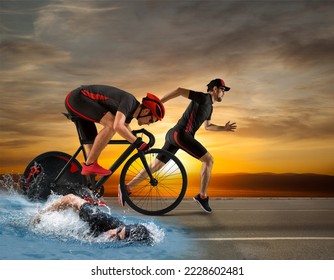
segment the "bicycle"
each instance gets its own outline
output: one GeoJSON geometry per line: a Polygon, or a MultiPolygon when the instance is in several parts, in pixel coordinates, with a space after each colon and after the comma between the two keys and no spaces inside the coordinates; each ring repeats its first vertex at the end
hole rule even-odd
{"type": "MultiPolygon", "coordinates": [[[[182,163],[175,155],[163,150],[155,148],[151,148],[146,152],[138,151],[134,145],[125,140],[110,140],[108,144],[115,145],[117,144],[128,145],[118,159],[110,166],[111,174],[101,177],[97,182],[94,175],[86,176],[81,175],[81,171],[82,167],[76,158],[82,152],[86,161],[87,155],[84,145],[93,143],[93,141],[85,139],[78,121],[78,117],[63,113],[67,118],[73,122],[76,126],[80,144],[78,148],[72,156],[68,154],[60,151],[52,151],[41,154],[36,157],[29,163],[24,172],[22,182],[22,187],[23,193],[33,200],[45,200],[52,193],[63,195],[70,193],[76,194],[82,197],[87,197],[95,201],[104,195],[104,188],[103,184],[110,178],[121,165],[125,163],[120,174],[120,189],[125,202],[133,209],[141,214],[150,215],[162,215],[169,212],[179,205],[185,194],[187,187],[187,176],[186,171],[182,163]],[[132,181],[136,181],[136,186],[128,193],[127,186],[132,181]],[[158,170],[153,169],[157,159],[163,159],[163,163],[158,161],[160,164],[158,170]],[[136,152],[131,156],[134,151],[136,152]]],[[[135,135],[145,136],[149,138],[148,145],[151,147],[155,144],[155,136],[145,129],[131,131],[135,135]]]]}

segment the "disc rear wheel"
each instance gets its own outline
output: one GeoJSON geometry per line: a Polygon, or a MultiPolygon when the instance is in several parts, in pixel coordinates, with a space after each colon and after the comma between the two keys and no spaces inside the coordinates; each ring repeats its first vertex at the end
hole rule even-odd
{"type": "Polygon", "coordinates": [[[31,161],[26,168],[23,175],[22,186],[23,193],[27,195],[29,199],[36,200],[45,200],[52,192],[64,195],[70,193],[74,193],[86,184],[86,180],[81,174],[81,165],[77,160],[73,159],[71,163],[67,167],[55,185],[54,181],[55,179],[71,158],[71,156],[65,153],[56,151],[44,153],[38,156],[31,161]]]}

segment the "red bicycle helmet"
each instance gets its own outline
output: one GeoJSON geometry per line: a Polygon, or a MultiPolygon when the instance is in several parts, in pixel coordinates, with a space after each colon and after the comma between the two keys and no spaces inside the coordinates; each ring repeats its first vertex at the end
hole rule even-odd
{"type": "Polygon", "coordinates": [[[163,118],[165,114],[165,109],[163,104],[160,99],[156,96],[150,93],[147,93],[147,96],[142,99],[142,104],[146,107],[150,109],[154,117],[161,121],[163,118]]]}

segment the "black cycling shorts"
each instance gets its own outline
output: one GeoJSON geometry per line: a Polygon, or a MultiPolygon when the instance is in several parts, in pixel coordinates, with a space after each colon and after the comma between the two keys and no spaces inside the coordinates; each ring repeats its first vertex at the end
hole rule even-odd
{"type": "Polygon", "coordinates": [[[97,102],[88,97],[81,93],[81,88],[78,88],[69,93],[66,98],[65,103],[66,108],[69,112],[89,121],[99,123],[102,118],[109,110],[97,102]]]}
{"type": "Polygon", "coordinates": [[[96,235],[98,235],[111,229],[114,229],[124,225],[125,224],[118,219],[103,211],[96,206],[88,202],[84,204],[80,207],[79,214],[80,219],[81,219],[89,224],[92,232],[96,235]]]}
{"type": "Polygon", "coordinates": [[[78,127],[79,131],[80,131],[82,140],[88,140],[93,141],[97,135],[97,129],[95,123],[96,122],[98,123],[103,116],[108,112],[108,110],[96,102],[82,94],[81,95],[80,89],[75,89],[67,95],[65,102],[65,106],[69,114],[73,115],[78,117],[75,122],[78,127]]]}
{"type": "MultiPolygon", "coordinates": [[[[165,139],[165,143],[162,149],[170,152],[174,154],[180,149],[184,150],[186,152],[192,156],[198,159],[202,157],[207,153],[207,149],[199,142],[195,139],[193,135],[186,132],[182,129],[178,129],[174,127],[167,132],[165,139]]],[[[158,158],[162,161],[164,161],[164,159],[162,158],[158,158]]]]}

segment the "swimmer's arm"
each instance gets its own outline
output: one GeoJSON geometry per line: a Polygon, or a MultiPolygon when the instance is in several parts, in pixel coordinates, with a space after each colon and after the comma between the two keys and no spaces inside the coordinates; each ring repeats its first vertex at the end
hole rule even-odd
{"type": "MultiPolygon", "coordinates": [[[[41,220],[42,215],[48,212],[58,211],[60,210],[59,205],[53,205],[53,204],[48,207],[39,211],[39,213],[34,216],[31,221],[34,224],[36,224],[40,222],[41,220]]],[[[64,207],[63,209],[65,209],[64,207]]]]}
{"type": "Polygon", "coordinates": [[[41,210],[32,220],[32,223],[37,224],[35,223],[39,223],[42,215],[49,212],[60,211],[64,210],[68,208],[72,208],[78,211],[81,205],[87,201],[73,195],[66,195],[52,203],[51,205],[46,208],[41,210]]]}

